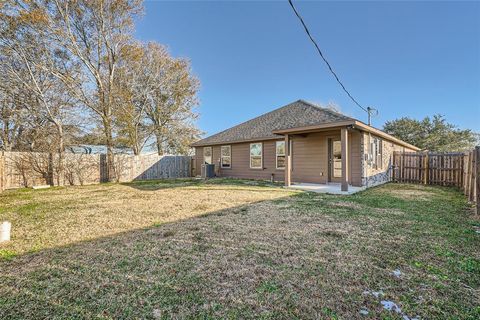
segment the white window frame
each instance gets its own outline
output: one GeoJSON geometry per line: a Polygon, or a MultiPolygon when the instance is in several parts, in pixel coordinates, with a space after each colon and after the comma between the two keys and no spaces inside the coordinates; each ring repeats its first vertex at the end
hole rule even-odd
{"type": "Polygon", "coordinates": [[[275,147],[276,155],[276,169],[280,170],[284,170],[285,169],[286,155],[285,141],[276,141],[275,147]],[[283,156],[285,160],[284,161],[284,165],[283,167],[279,167],[278,164],[278,158],[279,156],[283,156]],[[283,143],[284,145],[284,152],[283,154],[279,154],[278,151],[278,145],[279,143],[283,143]]]}
{"type": "Polygon", "coordinates": [[[250,150],[249,148],[250,155],[249,159],[250,169],[263,169],[263,143],[261,142],[257,142],[255,143],[251,143],[250,146],[250,150]],[[258,144],[260,145],[260,156],[254,155],[252,155],[252,145],[255,145],[258,144]],[[260,166],[258,167],[252,167],[252,157],[260,157],[260,166]]]}
{"type": "Polygon", "coordinates": [[[208,163],[208,164],[212,164],[213,162],[213,150],[211,146],[209,147],[204,147],[203,150],[203,164],[208,163]],[[207,162],[206,160],[207,156],[205,156],[205,151],[206,149],[210,149],[210,154],[209,159],[210,157],[210,162],[207,162]]]}
{"type": "Polygon", "coordinates": [[[231,148],[231,145],[223,145],[225,146],[221,146],[220,151],[221,164],[221,168],[228,169],[232,168],[231,148]],[[230,163],[229,166],[224,166],[224,158],[228,158],[230,159],[230,163]],[[223,148],[228,148],[229,150],[229,154],[228,156],[224,156],[223,153],[223,148]]]}
{"type": "Polygon", "coordinates": [[[377,169],[383,169],[383,140],[379,138],[378,137],[377,154],[377,169]]]}
{"type": "Polygon", "coordinates": [[[375,168],[376,169],[382,168],[383,166],[383,145],[382,147],[383,142],[382,139],[376,137],[372,137],[370,143],[370,152],[369,154],[371,166],[375,168]]]}

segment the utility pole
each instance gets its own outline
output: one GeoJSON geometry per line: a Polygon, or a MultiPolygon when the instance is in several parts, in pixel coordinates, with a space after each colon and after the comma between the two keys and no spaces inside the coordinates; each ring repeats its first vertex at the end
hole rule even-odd
{"type": "Polygon", "coordinates": [[[367,107],[368,120],[368,124],[370,127],[371,123],[371,119],[372,115],[374,116],[378,115],[378,110],[374,108],[370,107],[367,107]]]}

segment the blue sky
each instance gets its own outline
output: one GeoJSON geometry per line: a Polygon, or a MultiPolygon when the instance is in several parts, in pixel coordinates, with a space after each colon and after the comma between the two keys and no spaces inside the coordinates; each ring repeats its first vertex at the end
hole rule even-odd
{"type": "MultiPolygon", "coordinates": [[[[361,104],[379,109],[380,115],[373,119],[373,125],[380,128],[385,121],[405,116],[420,118],[437,113],[445,115],[447,120],[459,126],[480,131],[480,2],[342,2],[294,2],[324,53],[348,89],[361,104]]],[[[236,2],[215,1],[205,2],[173,1],[146,1],[145,14],[137,24],[137,37],[144,41],[156,41],[168,46],[172,55],[190,58],[194,72],[201,82],[198,125],[209,135],[299,99],[320,103],[334,102],[339,105],[342,112],[366,122],[366,114],[348,99],[322,62],[286,1],[236,2]]]]}

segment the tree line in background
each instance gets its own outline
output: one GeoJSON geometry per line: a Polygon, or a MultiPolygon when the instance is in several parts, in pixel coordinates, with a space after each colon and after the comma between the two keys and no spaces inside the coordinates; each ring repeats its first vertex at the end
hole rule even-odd
{"type": "Polygon", "coordinates": [[[469,129],[458,129],[455,125],[448,123],[442,115],[436,114],[432,118],[426,117],[422,120],[418,120],[405,117],[391,121],[387,121],[383,127],[383,131],[392,135],[402,140],[425,150],[437,152],[462,152],[472,150],[476,145],[480,144],[479,134],[469,129]]]}
{"type": "Polygon", "coordinates": [[[134,20],[143,14],[142,0],[8,0],[0,2],[0,150],[37,151],[58,154],[58,170],[61,175],[64,170],[64,153],[67,146],[79,144],[101,144],[107,147],[107,166],[112,168],[110,180],[114,179],[114,160],[116,147],[129,147],[136,155],[149,144],[161,154],[168,153],[186,154],[189,150],[188,145],[201,135],[195,123],[198,116],[195,111],[199,81],[192,73],[189,60],[172,57],[164,46],[154,42],[142,43],[134,38],[134,20]]]}

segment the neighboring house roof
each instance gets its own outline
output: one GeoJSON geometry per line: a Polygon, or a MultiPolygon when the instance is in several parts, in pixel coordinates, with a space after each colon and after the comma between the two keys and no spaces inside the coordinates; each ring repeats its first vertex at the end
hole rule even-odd
{"type": "Polygon", "coordinates": [[[303,100],[299,100],[245,122],[196,142],[191,146],[196,146],[247,141],[271,139],[281,138],[283,136],[272,133],[273,131],[282,130],[298,127],[303,127],[328,123],[336,123],[342,121],[354,120],[354,119],[329,109],[323,108],[303,100]]]}
{"type": "Polygon", "coordinates": [[[342,126],[350,126],[382,137],[414,150],[421,150],[380,130],[365,124],[353,118],[349,117],[330,109],[320,107],[312,103],[303,100],[299,100],[294,102],[218,133],[205,138],[192,144],[193,147],[252,141],[256,141],[274,139],[281,139],[285,133],[298,133],[342,126]]]}
{"type": "MultiPolygon", "coordinates": [[[[66,153],[83,154],[106,154],[107,152],[107,146],[103,145],[72,145],[66,147],[66,153]]],[[[114,147],[112,151],[116,154],[133,154],[133,151],[129,148],[122,148],[114,147]]]]}

